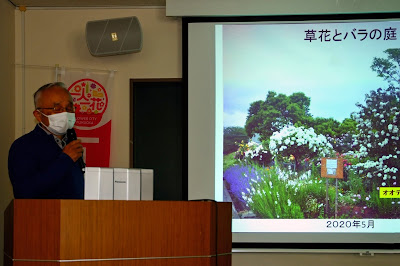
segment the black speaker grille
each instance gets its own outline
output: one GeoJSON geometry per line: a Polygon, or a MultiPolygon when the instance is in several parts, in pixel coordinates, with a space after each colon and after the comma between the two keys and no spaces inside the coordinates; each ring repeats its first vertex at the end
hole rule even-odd
{"type": "Polygon", "coordinates": [[[142,35],[141,26],[137,17],[128,17],[124,18],[119,18],[86,22],[86,37],[88,48],[91,54],[95,56],[102,56],[122,54],[140,52],[142,48],[142,35]]]}

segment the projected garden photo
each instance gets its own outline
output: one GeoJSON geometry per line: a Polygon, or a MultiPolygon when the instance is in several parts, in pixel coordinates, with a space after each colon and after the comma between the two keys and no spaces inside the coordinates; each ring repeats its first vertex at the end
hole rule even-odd
{"type": "Polygon", "coordinates": [[[400,183],[400,45],[393,28],[383,23],[380,27],[369,28],[366,24],[349,23],[348,25],[338,24],[321,24],[320,28],[310,29],[308,25],[260,25],[256,26],[232,25],[223,27],[223,169],[224,199],[233,203],[233,219],[316,219],[320,218],[357,219],[377,218],[400,219],[400,183]],[[321,173],[321,163],[324,159],[342,163],[340,178],[324,177],[321,173]],[[384,187],[392,197],[380,198],[380,192],[384,187]],[[375,34],[378,30],[383,34],[379,39],[375,34]],[[359,34],[365,31],[368,35],[359,34]]]}

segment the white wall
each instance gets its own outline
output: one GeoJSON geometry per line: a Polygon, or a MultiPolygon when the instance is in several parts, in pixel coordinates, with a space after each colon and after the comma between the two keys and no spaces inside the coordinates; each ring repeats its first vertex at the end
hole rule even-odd
{"type": "MultiPolygon", "coordinates": [[[[8,1],[0,0],[0,34],[1,38],[0,45],[0,82],[1,86],[0,91],[0,115],[1,119],[0,142],[0,250],[2,254],[4,245],[3,241],[4,235],[4,216],[3,214],[6,207],[10,202],[12,198],[12,188],[8,176],[7,165],[8,149],[14,139],[14,87],[14,49],[15,45],[14,30],[14,8],[8,1]]],[[[0,265],[3,265],[3,259],[1,256],[0,261],[0,265]]]]}
{"type": "Polygon", "coordinates": [[[16,64],[23,63],[21,39],[22,25],[21,21],[23,16],[25,21],[25,90],[22,86],[22,67],[17,65],[16,91],[17,95],[16,104],[16,137],[32,130],[34,126],[32,94],[43,84],[54,81],[55,72],[51,67],[57,65],[75,68],[85,68],[111,70],[116,70],[113,93],[111,151],[111,167],[129,167],[129,78],[176,78],[181,77],[181,26],[180,19],[170,18],[165,17],[165,9],[109,9],[29,10],[24,14],[18,11],[16,13],[16,33],[17,39],[16,64]],[[85,26],[87,21],[122,17],[137,16],[141,24],[143,33],[143,47],[140,53],[103,57],[93,57],[87,49],[85,37],[85,26]],[[25,111],[21,110],[22,105],[26,106],[25,111]],[[22,120],[25,113],[25,122],[22,120]],[[25,101],[23,95],[25,91],[25,101]]]}

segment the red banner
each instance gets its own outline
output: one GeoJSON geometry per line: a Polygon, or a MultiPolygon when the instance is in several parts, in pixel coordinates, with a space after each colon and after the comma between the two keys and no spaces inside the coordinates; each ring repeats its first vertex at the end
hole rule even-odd
{"type": "Polygon", "coordinates": [[[111,110],[110,106],[111,86],[113,79],[113,72],[109,74],[101,74],[75,71],[75,72],[62,70],[61,74],[63,81],[66,85],[73,99],[75,109],[76,119],[75,128],[78,138],[82,140],[82,144],[84,147],[84,158],[85,162],[88,167],[109,167],[110,155],[111,123],[111,110]]]}

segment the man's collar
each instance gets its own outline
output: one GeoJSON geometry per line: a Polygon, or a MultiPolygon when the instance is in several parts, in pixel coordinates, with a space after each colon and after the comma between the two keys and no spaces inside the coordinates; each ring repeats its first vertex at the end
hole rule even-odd
{"type": "Polygon", "coordinates": [[[39,128],[40,128],[48,135],[53,135],[46,129],[45,129],[41,123],[39,123],[37,124],[39,128]]]}
{"type": "Polygon", "coordinates": [[[41,130],[42,130],[49,136],[51,135],[54,139],[54,140],[61,149],[63,149],[67,143],[68,139],[67,134],[64,134],[62,138],[61,139],[44,128],[42,124],[40,122],[37,126],[41,128],[41,130]]]}

